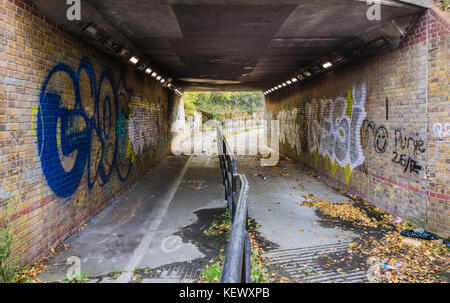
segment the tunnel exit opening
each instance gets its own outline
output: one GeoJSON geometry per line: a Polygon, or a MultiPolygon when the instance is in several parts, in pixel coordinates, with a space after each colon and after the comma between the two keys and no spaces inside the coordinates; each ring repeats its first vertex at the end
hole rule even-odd
{"type": "Polygon", "coordinates": [[[174,110],[174,120],[172,124],[172,131],[174,139],[172,143],[172,153],[177,154],[213,155],[217,154],[215,133],[216,125],[220,125],[228,139],[234,153],[242,155],[256,155],[264,150],[262,146],[266,146],[265,141],[264,104],[264,96],[262,92],[215,92],[185,92],[174,110]]]}

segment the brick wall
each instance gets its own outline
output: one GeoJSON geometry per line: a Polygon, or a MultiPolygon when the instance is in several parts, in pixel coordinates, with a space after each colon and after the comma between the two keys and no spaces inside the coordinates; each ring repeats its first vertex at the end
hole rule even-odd
{"type": "Polygon", "coordinates": [[[280,125],[280,152],[319,172],[328,180],[355,194],[360,196],[388,211],[445,236],[450,236],[450,145],[450,111],[448,90],[449,78],[449,33],[448,16],[433,9],[423,14],[398,49],[343,66],[322,75],[277,91],[266,96],[266,116],[278,118],[280,125]]]}
{"type": "MultiPolygon", "coordinates": [[[[164,88],[127,65],[107,56],[58,27],[50,20],[45,18],[26,1],[0,0],[0,204],[4,207],[7,203],[14,208],[13,227],[19,238],[14,250],[21,258],[23,264],[29,263],[45,253],[84,224],[112,199],[138,178],[167,153],[169,146],[169,102],[176,98],[164,88]]],[[[1,207],[0,225],[6,211],[1,207]]]]}

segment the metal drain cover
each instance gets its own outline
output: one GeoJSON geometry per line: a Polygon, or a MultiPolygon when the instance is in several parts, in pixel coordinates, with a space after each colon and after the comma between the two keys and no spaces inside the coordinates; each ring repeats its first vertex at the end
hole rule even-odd
{"type": "Polygon", "coordinates": [[[190,263],[185,262],[175,263],[171,264],[162,266],[158,268],[151,269],[143,276],[142,283],[180,283],[191,283],[195,281],[199,277],[201,272],[204,268],[207,263],[206,261],[201,261],[199,262],[193,261],[190,263]]]}
{"type": "Polygon", "coordinates": [[[356,283],[367,282],[365,270],[359,270],[351,272],[337,272],[333,270],[327,270],[317,262],[319,256],[328,255],[346,251],[350,242],[339,243],[317,246],[284,250],[273,250],[265,254],[268,259],[270,264],[281,266],[288,275],[291,280],[296,282],[329,283],[356,283]]]}

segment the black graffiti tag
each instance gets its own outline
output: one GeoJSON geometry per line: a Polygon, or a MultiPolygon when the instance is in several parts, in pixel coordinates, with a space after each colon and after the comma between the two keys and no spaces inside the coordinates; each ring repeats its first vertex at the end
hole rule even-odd
{"type": "Polygon", "coordinates": [[[374,121],[363,120],[363,126],[361,129],[361,144],[365,149],[369,144],[370,139],[369,138],[371,133],[373,137],[373,144],[374,148],[377,153],[382,154],[387,150],[388,146],[388,140],[389,136],[388,132],[384,126],[379,126],[377,129],[374,121]]]}
{"type": "Polygon", "coordinates": [[[404,167],[404,172],[414,172],[418,174],[422,169],[423,168],[419,165],[418,165],[416,160],[412,159],[411,156],[407,156],[406,154],[400,154],[399,156],[398,152],[394,151],[394,157],[391,162],[397,163],[404,167]]]}
{"type": "Polygon", "coordinates": [[[398,130],[395,130],[395,148],[397,149],[399,148],[403,150],[409,150],[411,146],[413,149],[412,153],[415,154],[418,150],[422,153],[426,152],[425,151],[424,142],[422,139],[416,139],[411,137],[405,136],[403,136],[401,130],[396,129],[398,130]]]}

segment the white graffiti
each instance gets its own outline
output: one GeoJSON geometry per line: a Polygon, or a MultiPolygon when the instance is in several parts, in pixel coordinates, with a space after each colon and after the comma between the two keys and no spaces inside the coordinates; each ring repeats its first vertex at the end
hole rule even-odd
{"type": "Polygon", "coordinates": [[[433,132],[436,137],[441,140],[446,138],[450,136],[450,123],[445,123],[445,125],[443,125],[440,123],[434,123],[433,128],[433,132]]]}
{"type": "Polygon", "coordinates": [[[174,110],[173,114],[174,118],[174,120],[171,127],[171,131],[174,133],[179,133],[184,131],[186,126],[186,120],[184,108],[184,103],[183,98],[180,98],[180,101],[178,105],[174,110]]]}
{"type": "Polygon", "coordinates": [[[280,127],[280,142],[290,144],[288,145],[298,151],[307,151],[307,135],[306,131],[307,127],[306,107],[306,103],[302,103],[301,108],[284,109],[279,111],[278,116],[280,127]]]}
{"type": "Polygon", "coordinates": [[[152,122],[152,113],[157,110],[156,105],[152,104],[154,105],[139,103],[134,105],[132,109],[132,113],[128,124],[129,138],[131,142],[134,154],[137,155],[141,155],[146,148],[153,145],[157,143],[156,138],[159,138],[158,128],[149,126],[152,122]]]}
{"type": "Polygon", "coordinates": [[[296,119],[298,111],[297,107],[289,110],[285,109],[281,110],[278,114],[278,118],[280,125],[280,130],[282,130],[280,133],[280,143],[288,143],[292,147],[293,147],[297,150],[301,150],[300,142],[299,137],[300,139],[299,129],[296,125],[296,119]]]}
{"type": "Polygon", "coordinates": [[[340,167],[346,167],[348,164],[351,170],[363,163],[365,158],[361,147],[360,138],[360,129],[366,114],[364,107],[366,99],[366,89],[364,83],[360,90],[353,88],[351,95],[349,91],[347,98],[339,97],[334,100],[324,98],[318,101],[314,100],[308,104],[308,115],[309,119],[308,126],[308,140],[310,153],[318,152],[320,156],[324,157],[328,156],[331,162],[336,161],[340,167]]]}

